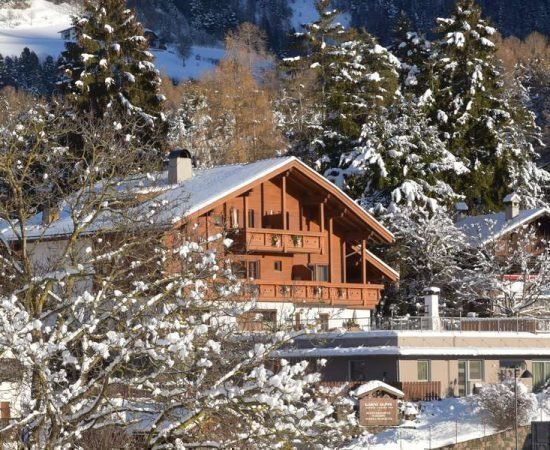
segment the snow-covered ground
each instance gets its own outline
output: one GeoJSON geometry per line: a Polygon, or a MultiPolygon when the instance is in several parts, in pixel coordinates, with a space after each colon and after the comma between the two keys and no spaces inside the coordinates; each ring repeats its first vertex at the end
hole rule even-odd
{"type": "MultiPolygon", "coordinates": [[[[30,8],[26,9],[0,8],[0,53],[4,56],[18,56],[25,47],[31,48],[41,59],[49,55],[56,57],[64,50],[64,42],[58,32],[71,26],[71,15],[78,13],[75,7],[64,3],[56,5],[45,0],[32,0],[30,8]]],[[[158,50],[153,52],[156,58],[155,65],[163,72],[172,78],[179,80],[192,78],[196,79],[201,77],[205,72],[212,69],[223,56],[224,52],[223,48],[192,46],[189,57],[184,60],[175,50],[169,49],[165,51],[158,50]]]]}
{"type": "MultiPolygon", "coordinates": [[[[391,428],[377,434],[365,435],[359,438],[345,450],[422,450],[439,447],[482,437],[497,432],[494,428],[485,423],[482,415],[475,405],[474,397],[466,398],[448,399],[431,402],[423,402],[421,411],[413,428],[413,423],[406,424],[398,428],[391,428]]],[[[549,420],[550,416],[547,409],[538,409],[532,420],[549,420]]]]}

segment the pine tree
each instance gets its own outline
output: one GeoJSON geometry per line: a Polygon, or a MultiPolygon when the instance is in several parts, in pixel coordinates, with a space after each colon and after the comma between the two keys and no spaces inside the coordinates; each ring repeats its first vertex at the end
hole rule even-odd
{"type": "Polygon", "coordinates": [[[465,194],[468,201],[476,210],[493,210],[499,208],[503,197],[512,190],[521,190],[533,204],[539,195],[537,185],[545,180],[546,175],[535,168],[532,162],[536,154],[533,148],[533,143],[537,133],[532,117],[522,108],[515,108],[507,102],[497,59],[495,45],[491,39],[496,31],[481,16],[481,10],[473,0],[458,0],[451,18],[439,19],[437,31],[440,35],[433,63],[434,102],[431,114],[450,150],[457,157],[466,159],[470,172],[459,177],[453,176],[448,180],[457,192],[465,194]]]}
{"type": "Polygon", "coordinates": [[[66,44],[62,65],[66,77],[64,81],[66,92],[78,111],[91,112],[100,118],[111,112],[114,117],[122,112],[140,117],[147,130],[143,135],[148,135],[153,127],[162,135],[166,128],[162,111],[164,98],[160,93],[161,78],[153,63],[153,56],[148,50],[148,40],[144,37],[142,25],[137,22],[134,11],[126,8],[124,0],[99,0],[99,2],[86,1],[83,15],[74,19],[73,24],[76,30],[77,42],[66,44]]]}

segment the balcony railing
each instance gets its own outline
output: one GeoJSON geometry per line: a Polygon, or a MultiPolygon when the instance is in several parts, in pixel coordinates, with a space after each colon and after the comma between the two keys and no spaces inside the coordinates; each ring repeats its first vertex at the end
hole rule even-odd
{"type": "Polygon", "coordinates": [[[253,228],[247,228],[240,231],[243,233],[247,251],[254,251],[284,253],[308,253],[321,254],[323,247],[323,233],[317,232],[295,231],[273,229],[253,228]]]}
{"type": "Polygon", "coordinates": [[[381,330],[404,331],[412,330],[419,331],[470,331],[513,332],[550,333],[550,318],[511,317],[493,318],[447,317],[440,317],[436,318],[426,317],[396,317],[394,318],[378,318],[374,320],[370,327],[371,330],[381,330]]]}
{"type": "Polygon", "coordinates": [[[346,307],[362,309],[372,309],[379,303],[380,293],[384,286],[376,284],[366,284],[334,283],[315,281],[294,281],[284,282],[255,280],[245,283],[245,292],[247,297],[255,298],[257,301],[290,302],[297,304],[309,304],[346,307]]]}

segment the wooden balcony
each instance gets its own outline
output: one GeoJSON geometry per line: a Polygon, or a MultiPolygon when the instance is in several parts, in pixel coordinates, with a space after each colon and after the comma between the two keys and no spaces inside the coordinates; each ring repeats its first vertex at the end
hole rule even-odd
{"type": "Polygon", "coordinates": [[[320,305],[364,309],[374,309],[378,303],[383,285],[375,284],[368,284],[334,283],[314,281],[297,281],[279,282],[259,280],[246,282],[245,288],[246,296],[260,301],[273,302],[291,302],[298,305],[320,305]]]}
{"type": "Polygon", "coordinates": [[[243,236],[247,251],[282,253],[309,253],[318,254],[322,253],[324,237],[323,233],[317,232],[294,231],[275,229],[253,228],[246,228],[241,230],[243,236]]]}

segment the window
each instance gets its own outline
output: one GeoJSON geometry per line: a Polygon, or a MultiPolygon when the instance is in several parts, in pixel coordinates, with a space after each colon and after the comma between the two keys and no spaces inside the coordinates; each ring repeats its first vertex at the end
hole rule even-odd
{"type": "Polygon", "coordinates": [[[469,395],[472,393],[475,382],[483,381],[484,376],[483,365],[483,360],[458,360],[458,395],[461,396],[469,395]]]}
{"type": "Polygon", "coordinates": [[[318,281],[323,281],[328,282],[329,280],[329,270],[328,265],[316,265],[315,268],[315,280],[318,281]]]}
{"type": "Polygon", "coordinates": [[[533,379],[533,389],[537,389],[542,387],[550,378],[550,361],[533,361],[532,365],[533,379]]]}
{"type": "Polygon", "coordinates": [[[483,361],[481,360],[473,360],[469,361],[469,379],[473,381],[479,381],[483,380],[483,361]]]}
{"type": "Polygon", "coordinates": [[[319,314],[319,319],[320,327],[322,331],[328,331],[329,329],[329,315],[327,314],[319,314]]]}
{"type": "Polygon", "coordinates": [[[250,279],[259,279],[260,277],[260,262],[258,261],[248,261],[248,269],[247,278],[250,279]]]}
{"type": "Polygon", "coordinates": [[[255,212],[253,209],[249,209],[248,212],[248,227],[253,228],[255,227],[255,212]]]}
{"type": "Polygon", "coordinates": [[[302,324],[301,318],[301,314],[300,312],[296,312],[294,318],[294,328],[296,331],[301,330],[304,328],[302,324]]]}
{"type": "Polygon", "coordinates": [[[255,260],[253,261],[232,261],[231,266],[233,272],[238,278],[243,279],[260,279],[260,260],[255,260]]]}
{"type": "Polygon", "coordinates": [[[268,310],[254,310],[243,314],[238,317],[237,322],[241,331],[275,331],[276,327],[276,311],[268,310]]]}
{"type": "Polygon", "coordinates": [[[275,261],[274,264],[274,270],[277,271],[281,272],[282,270],[282,261],[275,261]]]}
{"type": "Polygon", "coordinates": [[[349,381],[363,381],[368,380],[368,369],[367,371],[368,366],[367,361],[361,360],[353,360],[349,362],[349,381]]]}
{"type": "Polygon", "coordinates": [[[420,360],[418,361],[417,362],[417,379],[420,381],[430,381],[431,376],[430,371],[430,361],[426,360],[420,360]]]}
{"type": "Polygon", "coordinates": [[[525,361],[521,360],[499,360],[499,379],[502,381],[513,378],[519,373],[524,370],[526,366],[525,361]]]}
{"type": "Polygon", "coordinates": [[[231,208],[230,213],[230,226],[233,228],[239,228],[239,210],[236,208],[231,208]]]}

